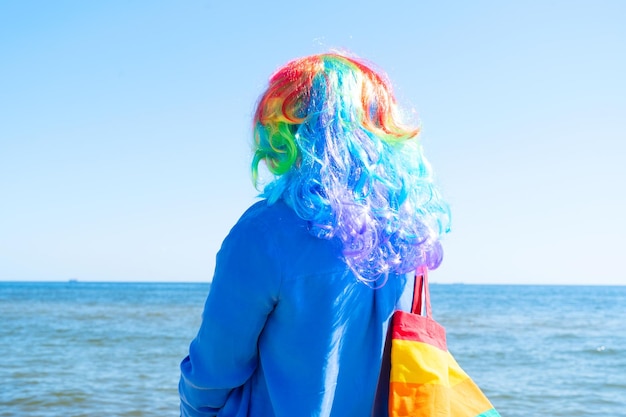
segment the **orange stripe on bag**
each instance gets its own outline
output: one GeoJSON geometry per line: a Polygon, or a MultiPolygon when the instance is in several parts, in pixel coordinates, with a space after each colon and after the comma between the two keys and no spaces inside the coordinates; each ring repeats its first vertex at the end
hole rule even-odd
{"type": "Polygon", "coordinates": [[[441,385],[417,384],[391,382],[390,387],[390,397],[394,399],[394,403],[390,403],[390,417],[427,417],[438,416],[461,417],[475,417],[494,408],[471,379],[467,380],[453,388],[446,387],[441,385]]]}

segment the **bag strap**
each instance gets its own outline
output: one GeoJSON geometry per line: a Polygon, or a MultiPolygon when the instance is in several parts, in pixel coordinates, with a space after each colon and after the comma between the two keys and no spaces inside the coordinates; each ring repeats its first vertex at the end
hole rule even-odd
{"type": "Polygon", "coordinates": [[[413,297],[411,313],[424,316],[431,318],[432,314],[428,282],[427,269],[424,267],[420,267],[416,272],[415,276],[413,297]]]}

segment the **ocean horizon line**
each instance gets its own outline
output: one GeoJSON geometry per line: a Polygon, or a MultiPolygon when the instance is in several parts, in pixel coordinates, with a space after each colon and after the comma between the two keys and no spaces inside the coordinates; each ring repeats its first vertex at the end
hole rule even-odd
{"type": "MultiPolygon", "coordinates": [[[[24,280],[4,279],[0,278],[0,284],[48,284],[124,284],[135,285],[140,284],[153,285],[157,285],[161,284],[166,285],[210,285],[213,281],[176,281],[120,280],[84,280],[73,278],[62,280],[55,279],[53,280],[24,280]]],[[[538,287],[624,287],[626,284],[614,283],[557,283],[553,282],[543,283],[530,282],[532,283],[506,282],[465,282],[461,281],[451,282],[444,282],[430,279],[430,285],[461,286],[523,286],[527,287],[531,286],[538,287]]]]}

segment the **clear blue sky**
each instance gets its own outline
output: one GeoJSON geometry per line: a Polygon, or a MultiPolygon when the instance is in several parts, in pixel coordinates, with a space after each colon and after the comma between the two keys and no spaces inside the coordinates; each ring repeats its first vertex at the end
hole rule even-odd
{"type": "Polygon", "coordinates": [[[250,122],[254,104],[272,71],[290,59],[335,48],[346,49],[381,66],[392,78],[400,102],[416,111],[423,125],[423,144],[453,211],[453,232],[443,241],[446,254],[442,267],[431,276],[434,282],[588,284],[626,284],[625,240],[626,227],[626,1],[354,1],[324,0],[313,2],[257,1],[7,1],[0,2],[0,280],[210,281],[220,241],[256,195],[249,178],[250,122]]]}

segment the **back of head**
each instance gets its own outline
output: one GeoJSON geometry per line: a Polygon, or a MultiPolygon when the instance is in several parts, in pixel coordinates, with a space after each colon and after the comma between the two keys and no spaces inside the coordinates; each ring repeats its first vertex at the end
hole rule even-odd
{"type": "Polygon", "coordinates": [[[402,124],[390,83],[382,72],[377,72],[360,60],[343,55],[328,53],[294,60],[277,71],[270,79],[269,86],[258,103],[254,121],[255,151],[252,166],[253,177],[256,184],[259,164],[262,160],[275,178],[264,187],[263,194],[271,203],[281,198],[302,218],[308,221],[311,233],[320,238],[337,238],[341,240],[345,260],[358,277],[365,281],[375,281],[392,273],[406,273],[422,266],[435,269],[443,259],[439,238],[449,227],[449,210],[433,183],[431,168],[424,157],[418,138],[419,129],[402,124]]]}

